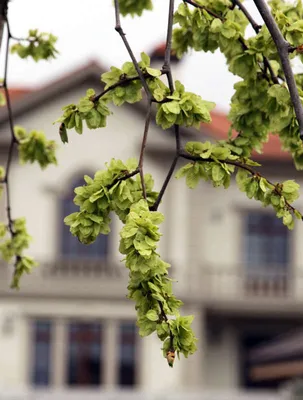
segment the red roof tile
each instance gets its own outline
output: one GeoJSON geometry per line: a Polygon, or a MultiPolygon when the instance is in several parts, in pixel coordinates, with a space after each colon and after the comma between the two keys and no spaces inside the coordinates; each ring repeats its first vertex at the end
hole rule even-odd
{"type": "MultiPolygon", "coordinates": [[[[32,92],[33,91],[25,88],[9,88],[9,92],[11,100],[15,100],[21,98],[23,96],[32,92]]],[[[1,92],[3,92],[3,89],[1,89],[1,92]]]]}
{"type": "MultiPolygon", "coordinates": [[[[164,42],[156,47],[151,51],[150,56],[151,60],[160,59],[162,60],[163,59],[165,55],[166,43],[164,42]]],[[[174,50],[172,50],[171,53],[171,62],[177,63],[181,60],[176,57],[176,54],[174,50]]]]}
{"type": "MultiPolygon", "coordinates": [[[[201,126],[215,140],[226,139],[230,125],[227,115],[216,110],[211,113],[212,117],[212,122],[209,124],[201,124],[201,126]]],[[[253,155],[255,159],[264,160],[266,159],[271,160],[282,160],[286,161],[292,159],[289,153],[282,150],[279,137],[274,135],[270,135],[269,140],[263,147],[263,153],[261,154],[254,152],[253,155]]],[[[22,97],[30,93],[39,92],[39,89],[35,90],[31,90],[26,88],[20,88],[14,87],[9,89],[12,101],[22,99],[22,97]]],[[[94,62],[90,62],[75,71],[74,74],[78,74],[82,71],[91,67],[95,67],[98,65],[94,62]]],[[[162,54],[165,49],[165,45],[160,45],[155,49],[155,53],[162,54]]],[[[57,83],[64,79],[59,79],[55,82],[57,83]]],[[[42,89],[44,90],[48,87],[48,85],[42,89]]],[[[52,81],[51,86],[55,85],[52,81]]],[[[235,131],[232,135],[236,135],[235,131]]],[[[67,80],[65,75],[64,80],[67,80]]]]}

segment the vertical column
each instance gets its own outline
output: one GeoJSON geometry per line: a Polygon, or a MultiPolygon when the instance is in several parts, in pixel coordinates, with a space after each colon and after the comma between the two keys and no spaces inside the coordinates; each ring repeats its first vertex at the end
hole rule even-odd
{"type": "Polygon", "coordinates": [[[53,359],[51,373],[51,380],[55,388],[62,388],[66,384],[66,380],[67,360],[68,355],[67,351],[68,347],[68,336],[67,332],[68,324],[66,320],[62,318],[54,319],[53,336],[53,347],[52,351],[53,359]]]}
{"type": "Polygon", "coordinates": [[[101,382],[104,382],[105,386],[109,389],[113,389],[116,384],[117,380],[117,373],[118,367],[117,363],[118,357],[118,320],[110,319],[106,320],[103,332],[103,339],[101,349],[102,353],[101,355],[101,359],[103,363],[101,382]]]}
{"type": "Polygon", "coordinates": [[[182,383],[184,371],[187,367],[187,360],[181,359],[180,362],[177,358],[173,368],[169,367],[161,349],[162,344],[155,333],[142,339],[141,367],[140,376],[140,383],[139,388],[144,392],[152,393],[156,392],[161,393],[167,393],[168,388],[172,388],[176,391],[183,388],[182,383]],[[185,366],[183,366],[185,362],[185,366]]]}
{"type": "Polygon", "coordinates": [[[188,386],[193,389],[205,386],[206,381],[205,376],[205,369],[207,366],[205,365],[206,357],[206,345],[207,347],[206,329],[205,312],[200,305],[195,307],[188,307],[186,311],[186,315],[191,314],[195,316],[192,327],[198,340],[197,345],[197,350],[195,354],[188,357],[188,359],[183,361],[183,372],[184,386],[188,386]]]}
{"type": "Polygon", "coordinates": [[[172,180],[169,186],[167,198],[166,197],[167,205],[166,212],[169,219],[169,225],[167,229],[169,233],[168,251],[169,259],[172,263],[172,276],[177,279],[178,283],[175,287],[175,292],[186,289],[186,287],[188,260],[188,245],[190,240],[189,236],[190,232],[189,231],[188,220],[190,211],[188,206],[189,196],[189,192],[185,186],[184,188],[184,182],[180,180],[181,181],[172,180]],[[169,212],[167,214],[167,208],[170,208],[169,212]]]}

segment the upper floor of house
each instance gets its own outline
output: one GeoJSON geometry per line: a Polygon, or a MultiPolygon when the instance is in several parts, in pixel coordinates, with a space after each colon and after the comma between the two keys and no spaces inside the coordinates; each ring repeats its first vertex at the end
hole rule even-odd
{"type": "MultiPolygon", "coordinates": [[[[294,231],[288,231],[270,210],[264,209],[257,202],[247,199],[233,183],[228,190],[213,188],[211,184],[202,183],[194,190],[188,189],[184,181],[172,179],[159,210],[165,214],[165,221],[161,227],[160,253],[172,266],[172,276],[177,279],[176,292],[184,299],[202,302],[213,307],[237,309],[243,307],[255,309],[279,309],[281,304],[293,310],[296,303],[299,309],[303,302],[303,261],[303,248],[300,244],[303,237],[303,226],[298,222],[294,231]]],[[[74,187],[85,184],[82,177],[86,174],[92,176],[96,170],[104,168],[104,163],[112,158],[127,159],[131,157],[138,157],[144,125],[144,113],[140,107],[127,105],[121,108],[116,107],[109,118],[107,127],[96,131],[84,130],[83,136],[71,131],[69,145],[58,144],[58,166],[51,166],[43,172],[35,165],[19,165],[16,157],[11,172],[11,192],[13,217],[26,216],[29,231],[34,238],[29,252],[41,263],[30,276],[24,278],[19,296],[23,294],[65,296],[102,296],[119,299],[126,293],[127,271],[121,261],[122,257],[118,250],[121,223],[113,216],[111,227],[111,233],[107,236],[100,236],[94,244],[85,246],[69,233],[69,229],[63,224],[63,218],[78,209],[73,203],[74,187]]],[[[24,96],[14,105],[15,123],[29,129],[40,129],[45,131],[49,139],[58,141],[58,126],[52,123],[61,115],[61,106],[78,102],[89,86],[101,90],[98,83],[100,72],[96,66],[88,66],[85,70],[80,70],[40,91],[24,96]]],[[[169,131],[161,131],[152,123],[149,136],[145,160],[145,171],[153,174],[156,190],[161,187],[172,159],[173,137],[169,131]]],[[[277,152],[277,157],[264,158],[266,174],[274,181],[296,178],[299,182],[303,180],[300,174],[296,173],[289,160],[277,152]]],[[[214,114],[214,121],[210,128],[204,127],[201,132],[184,132],[182,140],[215,140],[226,122],[218,129],[221,116],[214,114]]],[[[11,270],[5,267],[1,271],[0,293],[11,295],[8,286],[11,270]]],[[[2,114],[2,123],[0,129],[2,147],[1,163],[5,162],[6,117],[2,114]]],[[[297,207],[303,210],[303,200],[298,200],[297,207]]],[[[1,215],[5,218],[4,204],[1,215]]]]}

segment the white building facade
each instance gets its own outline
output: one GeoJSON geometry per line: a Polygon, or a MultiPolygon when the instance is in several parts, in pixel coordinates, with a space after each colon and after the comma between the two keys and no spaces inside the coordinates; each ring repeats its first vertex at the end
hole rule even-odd
{"type": "MultiPolygon", "coordinates": [[[[120,222],[113,218],[111,235],[98,239],[96,245],[84,246],[71,236],[63,223],[63,217],[73,211],[73,188],[81,184],[84,174],[92,175],[112,158],[138,157],[144,125],[144,112],[135,105],[113,109],[106,128],[95,131],[85,130],[82,137],[75,132],[69,132],[70,144],[60,144],[58,152],[58,167],[51,166],[42,172],[37,165],[20,166],[16,157],[11,172],[11,191],[13,218],[26,216],[28,230],[33,236],[30,252],[40,264],[31,275],[23,277],[19,293],[8,289],[12,268],[2,265],[0,273],[0,390],[11,390],[49,392],[54,390],[77,394],[77,390],[105,393],[117,390],[163,394],[193,391],[200,393],[216,390],[226,391],[272,390],[279,382],[253,380],[247,358],[250,347],[300,325],[303,314],[303,271],[301,238],[303,233],[303,225],[298,224],[293,232],[288,232],[274,216],[255,202],[247,200],[234,185],[227,191],[203,184],[193,191],[187,188],[183,180],[172,180],[160,208],[166,218],[162,228],[161,254],[172,266],[176,294],[185,302],[184,313],[195,314],[194,327],[199,340],[197,353],[188,359],[177,360],[173,369],[169,369],[161,351],[161,344],[156,336],[141,339],[136,332],[134,303],[126,299],[127,274],[118,251],[120,222]]],[[[29,129],[45,130],[48,138],[59,142],[58,125],[51,124],[60,116],[62,106],[77,102],[91,86],[100,91],[100,67],[91,64],[40,90],[24,97],[14,103],[15,123],[29,129]]],[[[146,153],[145,172],[151,172],[159,190],[173,156],[173,135],[162,131],[152,124],[146,153]]],[[[274,181],[302,177],[293,170],[290,161],[265,160],[265,171],[274,181]]],[[[1,164],[5,164],[8,136],[6,116],[0,114],[1,164]]],[[[210,138],[210,132],[184,133],[183,141],[210,138]]],[[[303,203],[301,199],[296,206],[303,209],[303,203]]],[[[1,212],[5,219],[4,206],[1,212]]]]}

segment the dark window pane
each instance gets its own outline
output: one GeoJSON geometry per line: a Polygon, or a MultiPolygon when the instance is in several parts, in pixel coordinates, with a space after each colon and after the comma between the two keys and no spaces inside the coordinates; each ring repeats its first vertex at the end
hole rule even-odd
{"type": "Polygon", "coordinates": [[[118,381],[119,385],[124,386],[132,386],[136,384],[136,360],[137,356],[136,351],[136,326],[134,322],[123,322],[120,324],[119,339],[119,358],[118,362],[119,368],[119,374],[118,381]]]}
{"type": "Polygon", "coordinates": [[[63,257],[76,258],[80,257],[83,258],[106,258],[108,251],[108,235],[100,235],[94,243],[89,245],[85,245],[80,242],[77,238],[70,233],[69,226],[64,225],[63,219],[68,215],[75,212],[79,211],[79,207],[74,204],[73,200],[75,196],[74,188],[79,186],[83,186],[85,182],[82,177],[81,178],[73,182],[70,189],[69,193],[61,200],[61,207],[62,213],[60,225],[61,224],[62,239],[61,242],[61,252],[63,257]]]}
{"type": "Polygon", "coordinates": [[[50,381],[50,365],[51,343],[51,321],[46,321],[38,320],[33,323],[34,356],[33,365],[32,383],[35,385],[48,385],[50,381]]]}
{"type": "Polygon", "coordinates": [[[246,264],[251,268],[261,268],[265,266],[269,266],[285,268],[289,261],[289,231],[274,214],[257,213],[253,212],[246,216],[245,247],[246,264]]]}
{"type": "Polygon", "coordinates": [[[69,385],[79,385],[83,386],[94,385],[100,385],[101,383],[102,366],[101,355],[101,328],[100,324],[92,323],[75,323],[69,323],[69,336],[68,359],[68,370],[67,377],[69,385]]]}

